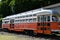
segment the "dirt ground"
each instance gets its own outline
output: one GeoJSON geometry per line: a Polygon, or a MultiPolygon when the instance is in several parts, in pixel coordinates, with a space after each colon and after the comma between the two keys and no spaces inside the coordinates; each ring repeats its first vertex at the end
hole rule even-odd
{"type": "Polygon", "coordinates": [[[12,33],[4,32],[0,32],[0,40],[60,40],[58,39],[57,39],[45,38],[47,36],[43,37],[34,37],[27,35],[20,34],[12,33]]]}

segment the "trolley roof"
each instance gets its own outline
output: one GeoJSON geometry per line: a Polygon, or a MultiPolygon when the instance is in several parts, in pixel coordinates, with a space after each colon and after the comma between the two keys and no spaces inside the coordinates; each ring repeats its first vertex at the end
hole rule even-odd
{"type": "Polygon", "coordinates": [[[14,17],[27,15],[36,14],[42,12],[50,12],[51,14],[55,14],[60,15],[59,13],[54,10],[51,10],[39,8],[40,9],[37,9],[25,12],[13,15],[8,16],[2,19],[13,18],[14,17]]]}

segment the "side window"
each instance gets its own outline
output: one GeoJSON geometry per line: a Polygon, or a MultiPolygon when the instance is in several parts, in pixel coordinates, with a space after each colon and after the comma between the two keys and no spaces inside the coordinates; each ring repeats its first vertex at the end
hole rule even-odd
{"type": "Polygon", "coordinates": [[[20,23],[22,23],[22,20],[20,20],[20,23]]]}
{"type": "Polygon", "coordinates": [[[5,24],[6,22],[6,24],[10,22],[8,21],[4,21],[5,24]]]}
{"type": "Polygon", "coordinates": [[[43,20],[43,16],[41,16],[41,22],[43,22],[44,18],[43,20]]]}
{"type": "Polygon", "coordinates": [[[18,18],[19,18],[19,17],[18,16],[18,18]]]}
{"type": "Polygon", "coordinates": [[[33,18],[33,22],[36,22],[36,18],[33,18]]]}
{"type": "Polygon", "coordinates": [[[52,20],[53,22],[57,22],[58,20],[57,16],[52,16],[52,20]]]}
{"type": "Polygon", "coordinates": [[[49,23],[50,19],[50,16],[47,16],[47,20],[49,23]]]}
{"type": "Polygon", "coordinates": [[[14,19],[12,19],[11,18],[10,23],[14,23],[14,19]]]}
{"type": "Polygon", "coordinates": [[[26,23],[27,22],[30,20],[26,19],[26,23]]]}
{"type": "Polygon", "coordinates": [[[24,15],[23,18],[25,17],[24,15]]]}
{"type": "Polygon", "coordinates": [[[30,18],[32,15],[29,15],[30,18]]]}
{"type": "Polygon", "coordinates": [[[28,17],[28,15],[25,16],[28,17]]]}
{"type": "Polygon", "coordinates": [[[40,22],[40,15],[38,18],[38,22],[40,22]]]}
{"type": "Polygon", "coordinates": [[[23,21],[24,23],[24,18],[23,21]]]}
{"type": "Polygon", "coordinates": [[[23,20],[14,20],[14,23],[22,23],[23,20]]]}
{"type": "Polygon", "coordinates": [[[29,22],[32,22],[32,19],[29,19],[29,22]]]}
{"type": "Polygon", "coordinates": [[[22,16],[19,17],[22,18],[22,16]]]}
{"type": "Polygon", "coordinates": [[[60,23],[60,18],[58,20],[60,23]]]}
{"type": "Polygon", "coordinates": [[[36,16],[36,14],[33,14],[33,16],[36,16]]]}
{"type": "Polygon", "coordinates": [[[23,20],[24,24],[26,22],[24,18],[23,20]]]}
{"type": "Polygon", "coordinates": [[[44,16],[43,19],[44,22],[46,22],[46,16],[44,16]]]}

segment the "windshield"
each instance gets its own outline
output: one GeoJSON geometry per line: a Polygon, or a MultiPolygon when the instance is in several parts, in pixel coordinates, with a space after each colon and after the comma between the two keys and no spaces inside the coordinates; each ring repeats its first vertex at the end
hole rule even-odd
{"type": "Polygon", "coordinates": [[[58,20],[57,16],[52,16],[52,20],[53,22],[57,22],[58,20]]]}
{"type": "Polygon", "coordinates": [[[59,17],[59,21],[60,23],[60,19],[59,17]]]}

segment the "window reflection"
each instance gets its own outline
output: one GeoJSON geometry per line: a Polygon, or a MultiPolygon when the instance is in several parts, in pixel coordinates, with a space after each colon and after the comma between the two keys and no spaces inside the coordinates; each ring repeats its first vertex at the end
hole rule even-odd
{"type": "Polygon", "coordinates": [[[53,22],[57,22],[58,20],[57,16],[52,16],[52,20],[53,22]]]}

